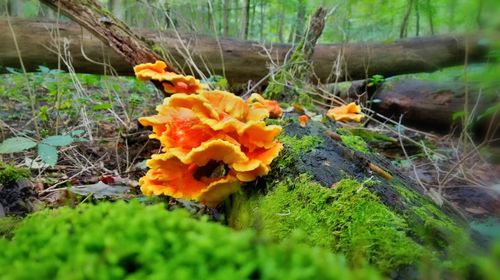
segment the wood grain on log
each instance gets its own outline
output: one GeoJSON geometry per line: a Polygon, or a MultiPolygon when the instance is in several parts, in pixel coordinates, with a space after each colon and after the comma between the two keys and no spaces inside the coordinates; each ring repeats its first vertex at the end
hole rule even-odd
{"type": "MultiPolygon", "coordinates": [[[[481,44],[482,36],[478,35],[423,37],[386,43],[320,44],[316,46],[313,56],[313,65],[316,76],[325,81],[333,79],[332,69],[341,53],[343,65],[339,80],[352,79],[363,79],[374,74],[380,74],[386,77],[399,74],[432,71],[444,67],[462,64],[468,50],[469,62],[485,60],[489,48],[481,44]]],[[[53,21],[38,21],[22,19],[10,19],[20,47],[24,62],[28,70],[35,70],[40,64],[57,69],[58,57],[46,48],[55,42],[67,39],[76,72],[103,74],[103,65],[87,60],[82,53],[93,60],[103,62],[103,55],[120,75],[133,75],[132,65],[152,58],[141,54],[142,46],[131,47],[120,51],[118,47],[107,48],[108,42],[103,45],[101,38],[82,29],[78,24],[64,22],[58,25],[53,21]],[[59,27],[59,39],[51,37],[51,30],[59,27]]],[[[170,60],[181,66],[185,72],[190,73],[182,45],[187,46],[195,63],[206,73],[222,74],[223,67],[218,42],[212,37],[184,33],[181,41],[174,33],[134,29],[132,33],[139,34],[133,38],[144,38],[165,49],[170,60]],[[208,69],[203,68],[202,65],[207,65],[208,69]]],[[[269,57],[263,54],[262,46],[254,42],[225,39],[220,39],[227,79],[231,82],[235,83],[259,80],[269,72],[269,57]]],[[[0,66],[19,67],[19,59],[13,43],[13,39],[6,20],[0,20],[0,66]]],[[[292,46],[284,44],[272,45],[270,52],[273,60],[283,63],[292,46]]],[[[126,31],[118,31],[126,36],[132,36],[126,31]]],[[[104,25],[105,23],[94,23],[104,25]]]]}

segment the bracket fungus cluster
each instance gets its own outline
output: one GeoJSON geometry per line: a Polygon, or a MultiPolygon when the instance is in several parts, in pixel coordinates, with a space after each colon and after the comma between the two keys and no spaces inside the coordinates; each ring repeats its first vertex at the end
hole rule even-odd
{"type": "Polygon", "coordinates": [[[281,127],[276,125],[266,125],[264,120],[270,116],[277,117],[283,113],[276,101],[267,100],[258,94],[254,94],[246,101],[230,92],[202,89],[200,82],[191,76],[185,76],[165,71],[166,65],[163,61],[138,65],[134,69],[137,77],[142,80],[153,80],[162,83],[165,92],[173,94],[164,99],[163,104],[157,106],[157,115],[139,118],[140,124],[154,128],[150,138],[160,140],[162,147],[162,153],[153,155],[147,163],[149,169],[146,175],[140,179],[141,191],[147,195],[167,195],[173,197],[198,201],[209,206],[215,206],[230,194],[238,190],[243,183],[252,181],[268,173],[270,164],[283,148],[282,144],[274,139],[281,133],[281,127]]]}

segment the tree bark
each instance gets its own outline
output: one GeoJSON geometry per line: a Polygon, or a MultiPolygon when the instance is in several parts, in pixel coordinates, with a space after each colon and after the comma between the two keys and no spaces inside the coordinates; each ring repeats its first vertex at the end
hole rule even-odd
{"type": "Polygon", "coordinates": [[[241,26],[241,38],[245,40],[247,40],[248,39],[249,27],[250,6],[250,0],[244,0],[243,7],[242,19],[241,26]]]}
{"type": "Polygon", "coordinates": [[[224,6],[223,23],[223,27],[224,31],[223,32],[224,36],[228,37],[229,35],[229,24],[230,12],[231,0],[224,0],[224,6]]]}
{"type": "MultiPolygon", "coordinates": [[[[498,89],[491,89],[497,93],[492,92],[488,93],[480,90],[478,85],[470,84],[467,85],[462,82],[440,82],[413,80],[399,80],[397,81],[387,81],[373,94],[372,98],[380,101],[373,104],[374,110],[389,117],[393,117],[397,120],[401,116],[403,122],[422,127],[437,129],[443,132],[447,133],[453,124],[460,124],[460,118],[454,120],[454,114],[464,111],[465,97],[465,91],[469,91],[468,107],[473,109],[479,115],[489,107],[500,102],[499,96],[500,92],[498,89]]],[[[480,123],[476,123],[478,129],[484,128],[490,120],[486,118],[480,123]]]]}
{"type": "Polygon", "coordinates": [[[407,8],[403,17],[403,21],[400,28],[400,38],[405,38],[407,37],[408,29],[409,19],[411,12],[413,4],[413,0],[408,0],[407,8]]]}
{"type": "MultiPolygon", "coordinates": [[[[463,64],[468,49],[469,62],[478,62],[487,60],[488,47],[480,43],[485,37],[481,35],[461,35],[455,36],[421,37],[417,39],[400,40],[393,43],[362,43],[338,45],[334,44],[317,44],[312,58],[314,73],[323,82],[334,81],[336,77],[331,75],[332,68],[337,59],[338,54],[343,50],[342,68],[344,72],[339,75],[339,81],[346,79],[360,80],[378,74],[387,77],[400,74],[433,71],[444,67],[463,64]]],[[[38,21],[12,18],[11,22],[18,41],[23,60],[28,71],[34,71],[41,65],[57,69],[58,57],[47,48],[54,43],[61,43],[65,38],[72,56],[75,71],[83,73],[103,74],[103,65],[86,60],[85,56],[101,63],[104,55],[119,75],[133,75],[132,66],[149,59],[149,48],[145,50],[145,45],[127,47],[128,53],[124,55],[116,36],[111,34],[109,44],[107,40],[104,45],[115,44],[110,48],[102,48],[101,36],[97,37],[73,23],[61,23],[57,25],[55,21],[38,21]],[[51,38],[51,30],[59,28],[60,39],[51,38]],[[129,56],[137,58],[132,61],[129,56]]],[[[180,42],[174,33],[135,29],[135,37],[142,38],[153,41],[154,45],[161,46],[167,51],[172,62],[178,61],[189,74],[182,50],[181,43],[187,44],[196,65],[209,65],[212,74],[221,74],[223,69],[218,44],[212,37],[185,33],[180,42]]],[[[245,83],[249,80],[258,81],[268,73],[269,58],[262,53],[261,47],[254,42],[220,39],[226,71],[226,78],[232,83],[245,83]]],[[[13,43],[13,39],[6,20],[0,20],[0,66],[19,67],[19,59],[13,43]]],[[[272,59],[283,62],[291,46],[275,44],[272,48],[272,59]]]]}

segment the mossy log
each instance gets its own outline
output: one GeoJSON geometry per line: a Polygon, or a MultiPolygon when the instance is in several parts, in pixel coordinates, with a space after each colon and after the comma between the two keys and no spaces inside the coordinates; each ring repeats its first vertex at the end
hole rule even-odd
{"type": "MultiPolygon", "coordinates": [[[[464,104],[468,103],[468,110],[476,112],[476,116],[483,114],[487,109],[500,102],[500,90],[495,87],[491,87],[484,89],[479,85],[473,83],[429,81],[411,80],[406,79],[404,80],[389,80],[385,82],[373,93],[372,98],[380,101],[373,104],[373,109],[376,111],[387,116],[398,118],[401,116],[403,122],[422,127],[437,129],[448,129],[462,121],[458,115],[466,109],[464,104]]],[[[475,121],[474,123],[480,135],[485,135],[490,125],[494,126],[489,129],[494,132],[496,129],[493,124],[498,125],[499,116],[494,116],[497,120],[492,120],[491,116],[482,117],[480,121],[475,121]]]]}
{"type": "MultiPolygon", "coordinates": [[[[336,125],[331,121],[312,121],[304,128],[297,123],[297,113],[287,113],[279,122],[285,130],[280,139],[285,148],[281,155],[273,164],[270,174],[245,187],[242,191],[232,196],[227,203],[229,225],[237,229],[256,228],[263,236],[278,240],[299,240],[311,245],[325,247],[344,254],[354,266],[369,262],[391,277],[424,277],[422,264],[430,265],[424,269],[431,273],[450,273],[457,272],[455,265],[463,264],[467,255],[480,249],[482,242],[458,213],[448,203],[438,206],[426,195],[426,191],[412,180],[404,176],[389,162],[370,150],[360,137],[352,141],[346,141],[351,135],[341,135],[340,142],[329,137],[336,132],[336,125]]],[[[340,130],[339,134],[346,133],[340,130]]]]}

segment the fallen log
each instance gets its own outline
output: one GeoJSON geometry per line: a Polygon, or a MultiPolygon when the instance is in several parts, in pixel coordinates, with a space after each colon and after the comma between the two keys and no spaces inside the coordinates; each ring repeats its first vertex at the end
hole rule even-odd
{"type": "Polygon", "coordinates": [[[500,94],[496,88],[481,90],[479,85],[472,83],[467,83],[456,81],[448,82],[413,80],[406,79],[404,80],[388,80],[373,93],[372,99],[377,101],[373,103],[373,109],[377,112],[397,120],[401,117],[401,121],[408,124],[434,129],[447,133],[453,125],[457,125],[461,124],[461,117],[465,109],[465,105],[467,102],[468,112],[474,112],[475,118],[474,124],[482,136],[485,136],[492,116],[484,117],[478,120],[477,118],[490,107],[500,102],[499,98],[500,94]]]}
{"type": "MultiPolygon", "coordinates": [[[[342,64],[338,80],[362,79],[378,73],[387,77],[400,74],[431,71],[449,66],[463,64],[467,52],[469,61],[485,61],[488,50],[481,35],[447,36],[425,37],[397,41],[390,43],[372,43],[322,44],[316,45],[312,60],[315,74],[322,81],[335,80],[334,65],[339,58],[342,64]]],[[[139,29],[133,29],[138,38],[144,38],[152,42],[155,47],[163,47],[171,61],[175,61],[176,66],[191,74],[190,65],[186,64],[184,46],[192,53],[193,64],[199,66],[202,72],[223,75],[232,83],[246,82],[250,80],[257,81],[266,76],[269,71],[269,60],[272,59],[281,63],[285,60],[289,51],[292,46],[284,44],[266,45],[270,50],[271,58],[263,54],[262,45],[254,42],[225,39],[216,40],[207,36],[192,34],[182,34],[181,40],[173,33],[139,29]],[[208,70],[201,66],[206,65],[208,70]]],[[[74,68],[76,72],[102,74],[105,68],[100,62],[109,62],[119,75],[133,75],[131,64],[123,56],[105,46],[117,43],[112,42],[104,44],[94,35],[84,30],[77,24],[67,22],[41,21],[13,18],[11,23],[16,36],[24,63],[28,71],[35,71],[39,65],[45,65],[51,68],[58,68],[58,57],[54,48],[54,41],[61,46],[66,42],[68,50],[71,54],[74,68]]],[[[6,20],[0,20],[0,66],[19,67],[19,57],[13,42],[13,37],[6,20]]]]}

